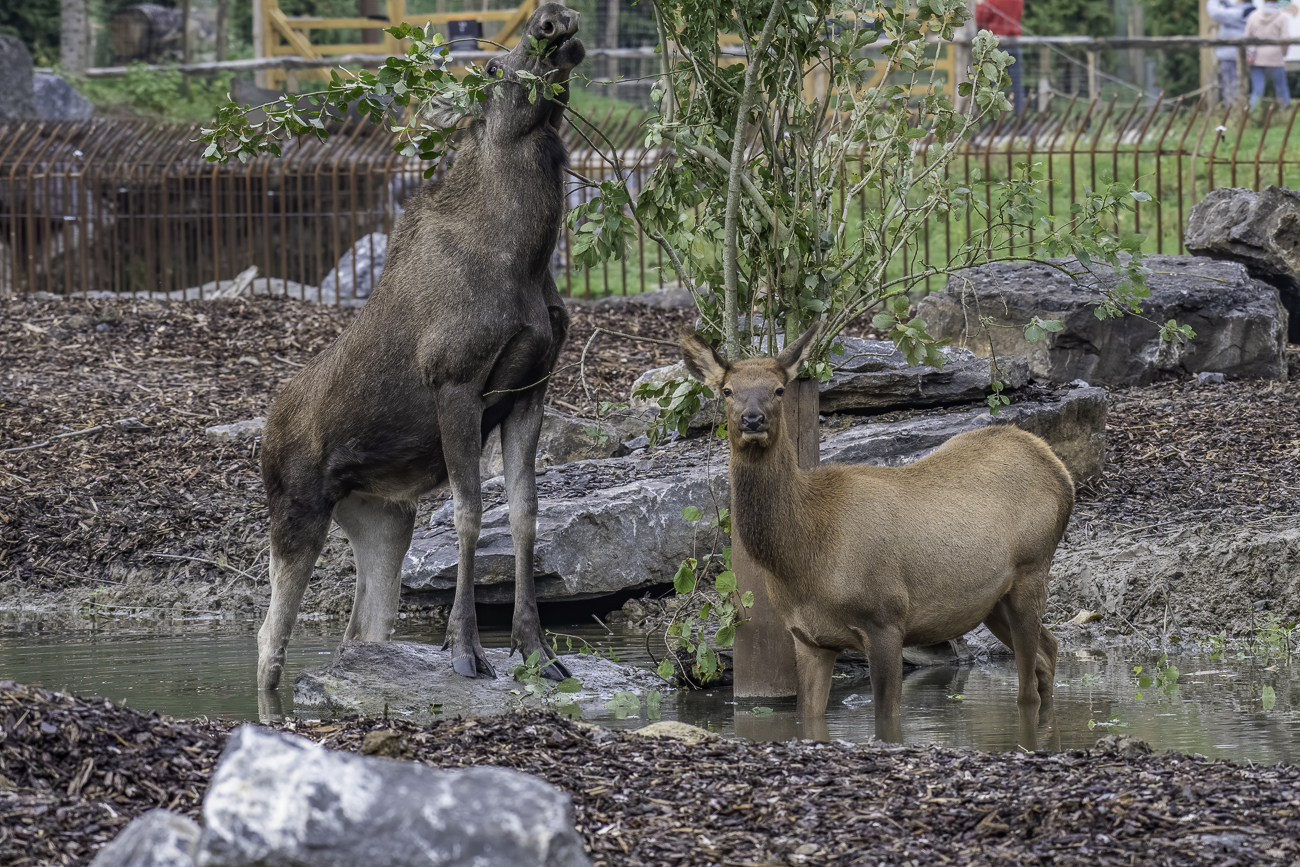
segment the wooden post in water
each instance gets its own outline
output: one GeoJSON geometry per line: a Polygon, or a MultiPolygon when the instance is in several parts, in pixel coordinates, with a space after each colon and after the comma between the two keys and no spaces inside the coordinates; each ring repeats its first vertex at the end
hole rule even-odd
{"type": "MultiPolygon", "coordinates": [[[[746,613],[749,620],[737,628],[734,649],[734,696],[739,697],[784,697],[798,694],[793,639],[772,607],[766,591],[767,573],[749,557],[733,532],[732,563],[740,592],[754,592],[755,604],[746,613]]],[[[787,386],[783,402],[785,427],[795,435],[799,466],[806,469],[819,464],[819,385],[816,380],[799,379],[787,386]]],[[[732,500],[733,517],[743,505],[732,500]]]]}

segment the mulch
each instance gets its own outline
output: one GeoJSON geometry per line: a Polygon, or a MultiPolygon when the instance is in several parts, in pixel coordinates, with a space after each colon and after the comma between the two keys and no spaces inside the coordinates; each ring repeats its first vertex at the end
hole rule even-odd
{"type": "MultiPolygon", "coordinates": [[[[266,517],[255,445],[211,445],[203,436],[204,427],[265,415],[277,390],[346,326],[356,312],[282,299],[191,302],[22,298],[0,304],[0,575],[17,579],[26,589],[50,591],[123,582],[132,576],[219,583],[265,572],[266,517]]],[[[1101,531],[1198,520],[1240,523],[1266,515],[1300,512],[1300,490],[1293,472],[1300,454],[1300,393],[1294,372],[1289,383],[1242,381],[1200,386],[1192,378],[1111,391],[1107,474],[1081,488],[1075,521],[1101,531]]],[[[625,402],[636,375],[679,358],[672,341],[695,313],[629,305],[573,304],[571,333],[548,393],[549,404],[565,413],[594,415],[603,401],[625,402]]],[[[350,581],[348,556],[338,545],[320,570],[333,583],[350,581]]]]}
{"type": "MultiPolygon", "coordinates": [[[[761,744],[716,740],[693,744],[603,730],[537,711],[515,715],[429,724],[360,719],[279,725],[333,749],[358,752],[370,731],[397,732],[384,740],[386,751],[442,769],[495,764],[539,776],[572,796],[578,829],[596,867],[620,865],[825,865],[989,863],[1044,863],[1089,865],[1300,864],[1300,769],[1249,767],[1174,754],[1154,756],[1123,742],[1084,752],[995,754],[939,748],[797,742],[761,744]]],[[[225,723],[169,720],[93,700],[0,682],[0,803],[0,863],[14,866],[84,864],[132,818],[161,805],[196,819],[207,783],[230,726],[225,723]]]]}

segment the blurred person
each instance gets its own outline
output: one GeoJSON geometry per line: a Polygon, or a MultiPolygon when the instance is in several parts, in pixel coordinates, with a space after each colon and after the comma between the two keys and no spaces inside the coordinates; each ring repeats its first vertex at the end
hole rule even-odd
{"type": "MultiPolygon", "coordinates": [[[[1206,7],[1208,16],[1219,24],[1218,35],[1222,38],[1244,38],[1248,18],[1256,9],[1252,3],[1235,0],[1207,0],[1206,7]]],[[[1239,75],[1245,75],[1248,71],[1239,69],[1237,48],[1232,46],[1220,46],[1215,48],[1215,54],[1219,64],[1219,75],[1221,91],[1221,101],[1226,104],[1234,103],[1239,97],[1239,75]]]]}
{"type": "MultiPolygon", "coordinates": [[[[1022,33],[1021,21],[1024,5],[1023,0],[975,0],[975,20],[977,28],[988,31],[994,35],[1001,37],[1019,37],[1022,33]]],[[[1014,61],[1007,70],[1011,80],[1014,115],[1018,116],[1024,111],[1026,102],[1022,76],[1023,56],[1019,46],[1009,46],[1004,48],[1011,56],[1014,61]]]]}
{"type": "MultiPolygon", "coordinates": [[[[1285,110],[1291,101],[1287,80],[1284,56],[1287,50],[1282,45],[1260,45],[1246,48],[1250,66],[1251,82],[1250,107],[1254,108],[1263,96],[1266,84],[1266,76],[1272,80],[1276,99],[1285,110]]],[[[1244,36],[1265,39],[1286,39],[1290,37],[1290,16],[1296,15],[1299,10],[1291,2],[1281,3],[1268,0],[1248,17],[1244,36]]]]}

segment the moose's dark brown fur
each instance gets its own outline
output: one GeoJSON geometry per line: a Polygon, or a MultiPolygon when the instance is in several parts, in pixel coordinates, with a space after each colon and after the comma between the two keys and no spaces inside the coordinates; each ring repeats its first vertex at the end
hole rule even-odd
{"type": "MultiPolygon", "coordinates": [[[[357,583],[346,639],[386,641],[399,603],[401,565],[412,535],[418,497],[447,482],[453,494],[459,546],[457,589],[446,637],[455,671],[466,676],[495,675],[480,646],[474,610],[474,555],[481,524],[479,457],[487,433],[500,426],[517,568],[512,648],[551,656],[540,627],[532,576],[537,504],[534,464],[546,382],[566,334],[568,318],[550,272],[550,261],[564,215],[563,172],[567,158],[558,130],[567,96],[531,101],[515,75],[520,69],[562,83],[584,56],[575,12],[550,2],[533,13],[524,30],[548,50],[530,57],[527,38],[486,70],[501,79],[466,130],[446,180],[425,184],[413,197],[394,231],[383,276],[354,323],[286,387],[271,410],[264,438],[263,469],[271,520],[271,602],[259,635],[258,687],[276,688],[298,607],[333,517],[345,531],[356,557],[357,583]]],[[[454,107],[441,104],[433,112],[441,125],[455,122],[454,107]]],[[[546,670],[553,676],[568,676],[557,662],[546,670]]]]}
{"type": "Polygon", "coordinates": [[[812,329],[774,358],[725,362],[697,333],[683,333],[681,344],[689,372],[726,398],[734,531],[750,556],[768,572],[767,595],[795,639],[801,715],[819,717],[826,712],[834,661],[842,648],[862,648],[869,660],[878,736],[899,741],[903,645],[935,643],[961,636],[982,622],[1016,653],[1021,709],[1051,698],[1057,653],[1057,641],[1043,625],[1049,567],[1074,505],[1074,488],[1069,472],[1042,439],[1010,426],[992,426],[959,435],[922,460],[901,468],[827,465],[810,470],[799,469],[793,441],[782,427],[781,395],[796,374],[817,332],[812,329]]]}

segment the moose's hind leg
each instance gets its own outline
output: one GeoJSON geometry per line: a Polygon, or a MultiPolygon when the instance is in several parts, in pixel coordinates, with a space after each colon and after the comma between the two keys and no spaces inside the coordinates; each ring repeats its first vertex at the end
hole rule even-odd
{"type": "Polygon", "coordinates": [[[303,595],[308,584],[316,561],[324,545],[330,519],[329,511],[284,507],[278,508],[272,503],[270,571],[271,596],[267,612],[258,634],[258,661],[257,684],[259,689],[268,690],[277,688],[283,672],[287,646],[303,595]]]}
{"type": "Polygon", "coordinates": [[[335,507],[334,517],[345,533],[353,550],[356,567],[356,587],[350,619],[344,636],[344,640],[383,641],[389,638],[400,601],[401,566],[411,541],[416,513],[414,503],[395,502],[353,491],[335,507]]]}

